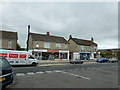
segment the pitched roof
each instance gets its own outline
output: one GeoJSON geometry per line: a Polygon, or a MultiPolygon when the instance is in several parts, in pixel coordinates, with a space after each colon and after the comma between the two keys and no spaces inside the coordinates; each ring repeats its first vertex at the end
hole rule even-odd
{"type": "Polygon", "coordinates": [[[2,39],[13,39],[18,40],[17,32],[6,31],[0,30],[0,34],[2,37],[2,39]]]}
{"type": "Polygon", "coordinates": [[[88,46],[94,45],[96,46],[98,45],[90,40],[76,39],[78,38],[72,38],[73,41],[79,45],[83,45],[88,46]]]}
{"type": "Polygon", "coordinates": [[[30,33],[31,36],[33,40],[38,41],[52,42],[61,43],[66,43],[67,45],[68,41],[63,37],[55,36],[43,34],[30,33]]]}

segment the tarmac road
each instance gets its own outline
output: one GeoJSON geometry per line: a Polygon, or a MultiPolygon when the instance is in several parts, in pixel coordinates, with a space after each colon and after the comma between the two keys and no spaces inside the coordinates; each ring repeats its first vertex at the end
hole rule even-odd
{"type": "Polygon", "coordinates": [[[73,64],[60,65],[56,65],[40,66],[40,63],[38,66],[34,67],[28,66],[30,67],[15,67],[13,68],[16,73],[15,74],[15,78],[13,84],[8,86],[7,88],[118,88],[118,63],[90,63],[86,64],[77,64],[73,65],[73,64]]]}

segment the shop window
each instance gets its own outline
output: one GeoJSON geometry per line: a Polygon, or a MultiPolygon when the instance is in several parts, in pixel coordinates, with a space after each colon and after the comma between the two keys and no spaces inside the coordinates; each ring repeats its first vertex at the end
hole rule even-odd
{"type": "Polygon", "coordinates": [[[61,44],[57,43],[56,46],[56,48],[61,48],[61,44]]]}
{"type": "Polygon", "coordinates": [[[12,40],[8,40],[8,48],[11,48],[12,46],[12,40]]]}
{"type": "Polygon", "coordinates": [[[50,48],[50,43],[45,42],[44,44],[44,48],[50,48]]]}

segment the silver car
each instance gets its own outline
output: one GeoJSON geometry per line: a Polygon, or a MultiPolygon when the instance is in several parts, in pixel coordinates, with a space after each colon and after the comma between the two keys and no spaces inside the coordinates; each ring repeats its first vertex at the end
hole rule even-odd
{"type": "Polygon", "coordinates": [[[116,58],[111,58],[110,57],[109,62],[115,63],[113,62],[118,62],[118,59],[116,58]]]}

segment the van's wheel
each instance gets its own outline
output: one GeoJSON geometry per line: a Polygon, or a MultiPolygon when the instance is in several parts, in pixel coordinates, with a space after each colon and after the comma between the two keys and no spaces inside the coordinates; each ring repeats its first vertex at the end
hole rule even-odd
{"type": "Polygon", "coordinates": [[[35,61],[33,64],[32,62],[32,66],[36,66],[36,65],[35,61]]]}

